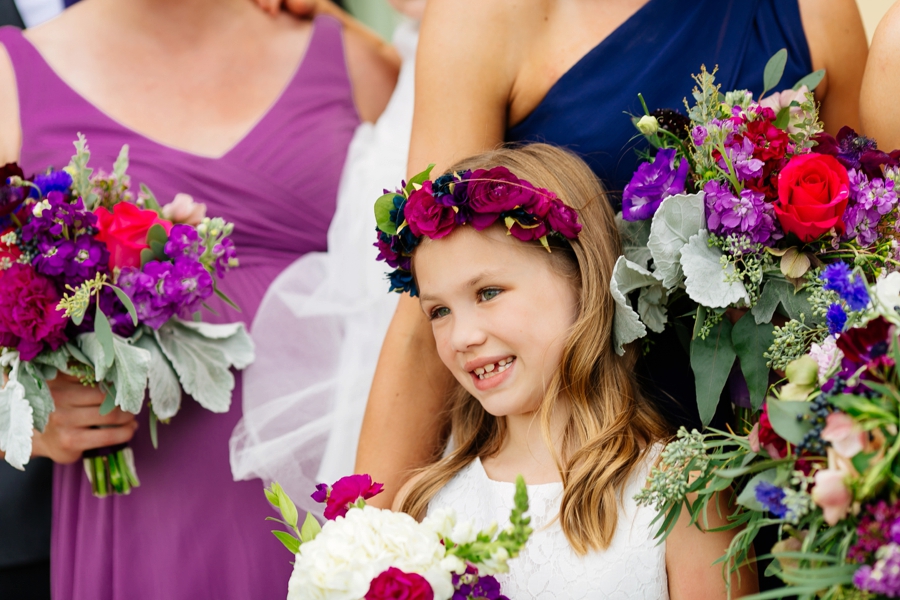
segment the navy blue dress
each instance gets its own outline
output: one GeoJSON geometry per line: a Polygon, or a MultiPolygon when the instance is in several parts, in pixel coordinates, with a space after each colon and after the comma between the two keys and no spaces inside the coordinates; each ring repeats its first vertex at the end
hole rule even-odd
{"type": "MultiPolygon", "coordinates": [[[[768,59],[783,47],[788,50],[788,60],[780,86],[786,89],[813,70],[797,0],[651,0],[586,55],[556,82],[536,109],[520,123],[508,129],[506,136],[508,142],[540,141],[566,147],[583,157],[603,182],[615,204],[638,164],[636,149],[643,144],[628,116],[644,114],[636,94],[641,93],[650,109],[669,108],[685,113],[684,98],[689,97],[694,86],[692,75],[699,72],[700,66],[718,67],[717,80],[722,90],[747,89],[757,95],[762,91],[763,70],[768,59]]],[[[651,334],[650,349],[639,368],[645,390],[674,424],[695,426],[699,423],[692,375],[685,343],[690,337],[690,325],[682,323],[660,335],[651,334]]]]}

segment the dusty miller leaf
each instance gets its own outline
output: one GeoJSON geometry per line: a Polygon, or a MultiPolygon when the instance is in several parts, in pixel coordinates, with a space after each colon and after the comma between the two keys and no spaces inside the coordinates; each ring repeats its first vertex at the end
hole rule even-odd
{"type": "Polygon", "coordinates": [[[50,414],[54,408],[54,403],[46,381],[33,363],[23,363],[18,378],[25,391],[25,398],[32,408],[34,427],[43,432],[50,414]]]}
{"type": "Polygon", "coordinates": [[[25,388],[17,381],[8,381],[0,393],[0,450],[4,451],[6,461],[16,469],[23,470],[30,458],[32,450],[33,420],[33,414],[31,406],[25,399],[25,388]]]}
{"type": "Polygon", "coordinates": [[[182,322],[172,319],[154,332],[156,340],[178,375],[179,381],[183,389],[205,408],[213,412],[223,413],[228,411],[231,401],[231,393],[235,384],[234,376],[229,369],[230,364],[221,348],[221,340],[210,339],[202,335],[195,330],[184,326],[182,322]]]}
{"type": "Polygon", "coordinates": [[[734,275],[734,267],[730,264],[723,268],[720,259],[723,255],[720,249],[708,245],[708,231],[704,230],[690,238],[689,243],[681,251],[681,263],[684,270],[686,291],[689,297],[697,303],[709,308],[725,308],[742,301],[749,304],[749,296],[744,285],[738,281],[728,281],[726,277],[734,275]]]}
{"type": "Polygon", "coordinates": [[[683,277],[680,259],[682,250],[692,236],[696,235],[705,226],[704,213],[704,193],[670,196],[663,201],[653,218],[647,245],[653,257],[656,276],[662,280],[664,286],[670,290],[678,285],[683,277]]]}
{"type": "Polygon", "coordinates": [[[114,345],[115,359],[113,367],[109,372],[109,376],[115,387],[116,393],[115,403],[123,410],[135,414],[139,413],[144,399],[150,367],[151,354],[148,350],[134,346],[120,336],[114,336],[113,341],[114,345]]]}
{"type": "Polygon", "coordinates": [[[217,346],[224,354],[230,365],[238,369],[244,369],[252,363],[255,357],[255,350],[254,345],[243,323],[216,324],[201,322],[193,322],[174,319],[180,326],[193,331],[205,338],[215,341],[217,346]]]}
{"type": "Polygon", "coordinates": [[[105,380],[108,372],[106,365],[107,361],[104,348],[93,331],[88,333],[80,334],[77,338],[78,348],[84,356],[94,368],[95,372],[95,381],[100,382],[105,380]]]}
{"type": "Polygon", "coordinates": [[[164,420],[172,418],[176,414],[180,407],[182,392],[178,378],[173,368],[161,350],[155,338],[149,335],[143,335],[137,340],[136,345],[150,352],[149,381],[149,389],[150,401],[154,412],[159,418],[164,420]]]}
{"type": "Polygon", "coordinates": [[[638,288],[659,283],[650,272],[636,264],[627,260],[623,255],[617,259],[610,285],[610,291],[616,303],[616,312],[614,318],[614,342],[616,351],[620,356],[624,354],[624,345],[629,343],[646,335],[646,328],[635,311],[631,307],[627,294],[638,288]]]}
{"type": "Polygon", "coordinates": [[[623,251],[624,256],[630,261],[639,265],[644,268],[649,268],[649,262],[652,256],[647,245],[649,240],[651,220],[631,221],[627,221],[622,218],[622,214],[620,211],[616,216],[616,223],[622,239],[623,251]]]}

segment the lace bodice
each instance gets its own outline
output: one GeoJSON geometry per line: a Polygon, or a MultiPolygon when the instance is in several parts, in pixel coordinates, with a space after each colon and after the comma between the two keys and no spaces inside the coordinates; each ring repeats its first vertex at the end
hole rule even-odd
{"type": "MultiPolygon", "coordinates": [[[[619,514],[618,527],[611,544],[606,551],[594,551],[579,557],[570,546],[557,518],[562,491],[562,483],[554,483],[528,486],[531,522],[534,532],[520,555],[509,562],[510,572],[498,576],[504,594],[512,600],[538,599],[543,600],[560,600],[601,599],[605,600],[668,599],[667,577],[665,563],[665,543],[658,544],[653,537],[656,527],[649,525],[655,515],[652,508],[637,506],[632,497],[643,487],[648,468],[637,470],[625,488],[619,514]]],[[[495,520],[502,527],[509,525],[509,514],[513,506],[514,484],[489,480],[480,460],[476,459],[453,478],[432,500],[428,509],[452,507],[459,516],[475,519],[477,526],[483,528],[495,520]]]]}

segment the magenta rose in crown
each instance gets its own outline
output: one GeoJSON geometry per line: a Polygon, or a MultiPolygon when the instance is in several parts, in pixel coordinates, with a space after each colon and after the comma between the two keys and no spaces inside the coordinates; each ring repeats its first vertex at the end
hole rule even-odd
{"type": "MultiPolygon", "coordinates": [[[[9,463],[20,469],[29,461],[33,429],[43,430],[54,404],[46,383],[61,373],[74,376],[87,385],[96,385],[107,394],[100,412],[117,408],[137,414],[149,395],[150,437],[155,446],[158,420],[168,421],[178,412],[184,391],[212,412],[228,411],[234,379],[229,369],[246,367],[253,359],[253,346],[241,323],[213,325],[198,320],[206,301],[217,294],[230,303],[218,287],[222,277],[239,263],[230,237],[233,226],[218,218],[200,218],[206,209],[182,194],[178,206],[166,212],[145,186],[137,196],[131,193],[126,146],[108,174],[87,168],[89,154],[84,138],[79,136],[74,157],[65,170],[50,170],[27,179],[15,164],[0,168],[0,341],[0,362],[7,380],[0,392],[0,447],[9,463]],[[172,222],[165,213],[196,221],[194,225],[172,222]]],[[[93,451],[85,457],[85,468],[95,495],[124,494],[139,484],[131,451],[128,447],[93,451]]]]}
{"type": "Polygon", "coordinates": [[[527,492],[523,478],[518,478],[509,527],[501,531],[494,525],[483,531],[451,510],[432,511],[420,524],[408,514],[367,506],[366,501],[382,491],[382,484],[374,482],[368,474],[344,477],[332,485],[318,484],[311,498],[326,505],[326,523],[321,526],[311,514],[307,514],[301,526],[296,506],[277,482],[265,491],[268,501],[281,512],[281,522],[289,531],[272,531],[295,557],[293,573],[288,584],[288,600],[396,600],[507,600],[494,574],[508,571],[507,562],[516,557],[530,536],[527,492]]]}

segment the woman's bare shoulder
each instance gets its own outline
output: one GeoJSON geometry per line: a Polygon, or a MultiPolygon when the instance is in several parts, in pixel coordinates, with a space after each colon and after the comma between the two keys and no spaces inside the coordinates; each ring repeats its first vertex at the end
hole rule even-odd
{"type": "Polygon", "coordinates": [[[14,69],[8,53],[4,46],[0,43],[0,165],[18,161],[21,144],[21,128],[19,116],[18,94],[14,69]]]}
{"type": "Polygon", "coordinates": [[[900,147],[900,122],[896,118],[896,99],[900,93],[900,4],[895,4],[882,19],[873,38],[863,80],[860,111],[863,131],[868,135],[875,137],[882,149],[889,150],[900,147]]]}
{"type": "Polygon", "coordinates": [[[354,92],[354,97],[361,120],[373,123],[380,116],[387,104],[395,87],[400,67],[400,57],[392,46],[369,31],[359,26],[344,24],[344,35],[347,66],[354,92]]]}

